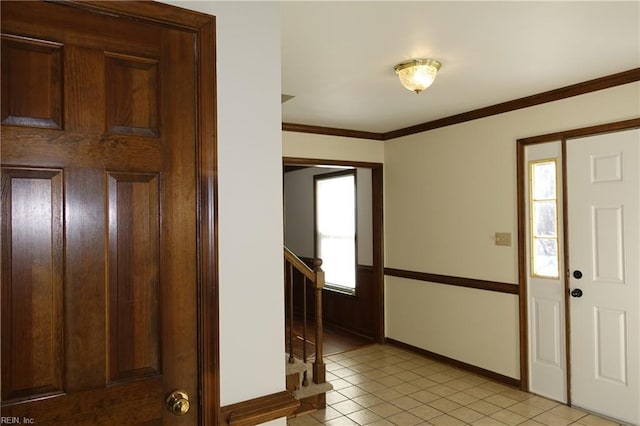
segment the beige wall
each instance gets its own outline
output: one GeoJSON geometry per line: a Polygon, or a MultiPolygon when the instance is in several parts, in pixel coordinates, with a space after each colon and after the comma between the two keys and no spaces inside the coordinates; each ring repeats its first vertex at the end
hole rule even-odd
{"type": "MultiPolygon", "coordinates": [[[[384,162],[385,186],[385,266],[393,268],[517,284],[516,149],[516,139],[632,118],[640,116],[640,82],[622,86],[405,137],[385,142],[384,162]],[[496,231],[513,233],[512,247],[495,247],[493,237],[496,231]]],[[[515,295],[446,286],[386,277],[386,335],[412,345],[515,378],[519,377],[518,299],[515,295]]]]}
{"type": "MultiPolygon", "coordinates": [[[[283,156],[375,162],[384,162],[385,196],[385,267],[517,284],[516,139],[640,117],[640,82],[617,87],[383,142],[339,137],[283,132],[283,156]],[[497,247],[493,238],[495,232],[511,232],[512,247],[497,247]]],[[[385,281],[385,336],[514,378],[519,378],[518,297],[514,295],[387,277],[385,281]]]]}
{"type": "Polygon", "coordinates": [[[283,157],[306,158],[329,160],[358,161],[365,162],[382,163],[384,159],[384,142],[372,140],[341,137],[301,133],[291,132],[283,132],[283,157]]]}

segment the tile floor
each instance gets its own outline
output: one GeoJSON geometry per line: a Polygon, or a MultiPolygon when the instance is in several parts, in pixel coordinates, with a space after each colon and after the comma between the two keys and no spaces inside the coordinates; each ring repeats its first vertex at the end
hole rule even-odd
{"type": "Polygon", "coordinates": [[[575,425],[592,426],[619,425],[617,423],[490,380],[464,370],[458,369],[397,347],[386,345],[373,345],[351,351],[326,357],[327,377],[335,389],[327,394],[327,407],[323,410],[288,419],[288,426],[322,425],[373,425],[377,426],[390,425],[410,426],[417,425],[484,425],[489,426],[514,425],[537,426],[541,425],[558,426],[575,425]]]}

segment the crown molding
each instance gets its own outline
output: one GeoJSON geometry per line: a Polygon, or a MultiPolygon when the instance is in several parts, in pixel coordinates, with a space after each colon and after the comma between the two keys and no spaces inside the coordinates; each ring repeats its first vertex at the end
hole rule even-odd
{"type": "Polygon", "coordinates": [[[282,130],[286,131],[358,138],[384,141],[461,123],[538,105],[630,83],[640,81],[640,68],[635,68],[630,70],[579,83],[521,98],[423,123],[383,133],[370,132],[291,123],[282,123],[282,130]]]}

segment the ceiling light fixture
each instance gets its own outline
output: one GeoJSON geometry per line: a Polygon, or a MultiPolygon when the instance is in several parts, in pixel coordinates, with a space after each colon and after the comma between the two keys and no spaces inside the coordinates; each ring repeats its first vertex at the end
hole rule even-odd
{"type": "Polygon", "coordinates": [[[395,66],[394,70],[398,75],[403,86],[409,90],[419,93],[430,86],[435,79],[437,72],[441,68],[441,63],[432,59],[416,59],[401,63],[395,66]]]}

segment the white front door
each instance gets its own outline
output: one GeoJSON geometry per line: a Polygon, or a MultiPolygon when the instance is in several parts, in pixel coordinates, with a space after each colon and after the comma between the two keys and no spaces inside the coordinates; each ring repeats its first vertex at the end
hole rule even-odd
{"type": "Polygon", "coordinates": [[[640,423],[640,361],[639,356],[640,322],[639,316],[640,298],[640,130],[636,129],[570,140],[566,145],[569,274],[570,298],[571,398],[573,405],[636,425],[640,423]]]}

